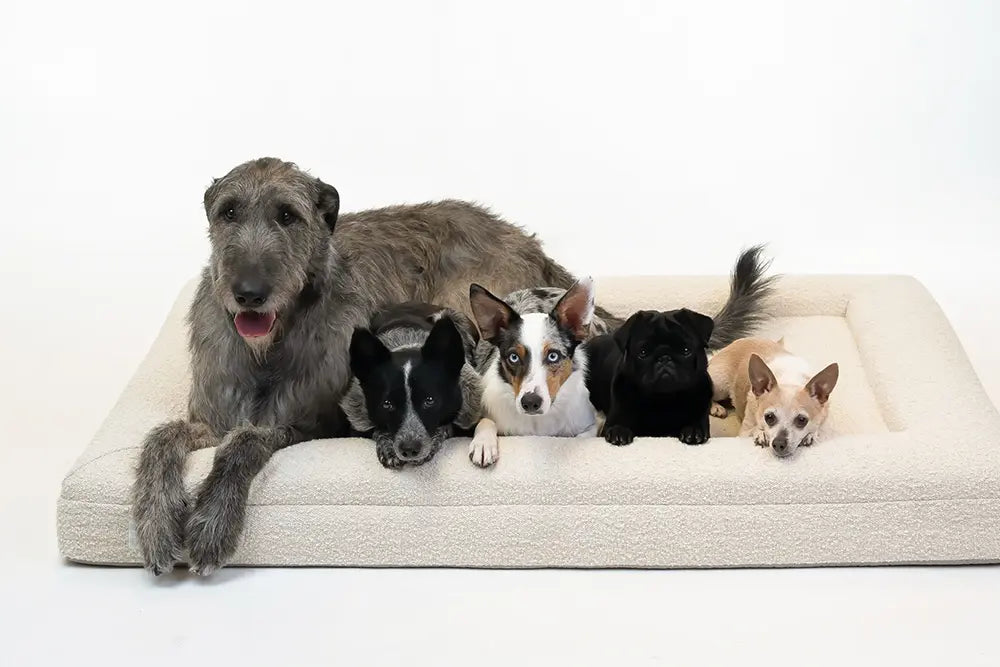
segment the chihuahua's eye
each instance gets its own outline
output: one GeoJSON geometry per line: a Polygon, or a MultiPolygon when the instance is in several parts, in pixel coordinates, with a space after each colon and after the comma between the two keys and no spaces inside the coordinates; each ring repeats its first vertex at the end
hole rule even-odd
{"type": "Polygon", "coordinates": [[[549,363],[557,363],[562,357],[561,353],[557,351],[550,351],[545,359],[549,363]]]}
{"type": "Polygon", "coordinates": [[[798,415],[795,419],[794,423],[797,429],[802,429],[808,425],[809,421],[808,417],[805,415],[798,415]]]}
{"type": "Polygon", "coordinates": [[[769,412],[764,415],[765,423],[769,426],[774,426],[778,420],[774,412],[769,412]]]}
{"type": "Polygon", "coordinates": [[[647,348],[643,347],[639,350],[638,354],[638,358],[643,359],[644,359],[648,356],[648,352],[647,348]]]}
{"type": "Polygon", "coordinates": [[[435,398],[432,396],[426,396],[423,401],[423,406],[427,408],[432,407],[435,403],[435,398]]]}
{"type": "Polygon", "coordinates": [[[283,225],[287,226],[294,222],[296,218],[291,212],[286,210],[280,212],[278,218],[279,222],[283,225]]]}
{"type": "Polygon", "coordinates": [[[507,358],[509,363],[514,364],[518,363],[520,360],[519,354],[515,352],[510,352],[507,358]]]}
{"type": "Polygon", "coordinates": [[[390,411],[394,410],[394,403],[390,400],[387,399],[382,402],[382,408],[385,410],[390,411]]]}
{"type": "Polygon", "coordinates": [[[226,220],[231,222],[236,220],[236,213],[234,207],[229,207],[224,211],[223,216],[226,220]]]}

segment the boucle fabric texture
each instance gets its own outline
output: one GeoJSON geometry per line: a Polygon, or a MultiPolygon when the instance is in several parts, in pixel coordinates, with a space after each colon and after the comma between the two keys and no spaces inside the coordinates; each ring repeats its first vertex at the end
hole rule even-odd
{"type": "MultiPolygon", "coordinates": [[[[307,442],[278,452],[252,484],[245,534],[232,565],[263,565],[531,567],[713,567],[994,562],[1000,560],[1000,420],[941,309],[915,279],[899,276],[788,276],[779,281],[774,320],[763,334],[784,337],[788,348],[818,368],[836,360],[841,378],[832,396],[829,438],[783,461],[736,434],[735,418],[712,420],[713,440],[694,448],[673,439],[641,439],[620,449],[598,439],[502,438],[500,462],[484,471],[469,464],[466,439],[451,440],[428,465],[396,471],[381,468],[370,440],[338,439],[307,442]]],[[[131,534],[129,494],[142,438],[152,426],[184,415],[189,376],[184,317],[195,286],[185,287],[155,343],[102,427],[66,476],[57,507],[60,552],[70,561],[136,566],[141,562],[131,534]]],[[[598,303],[623,316],[641,308],[690,307],[712,315],[721,305],[729,288],[725,277],[657,277],[612,277],[597,281],[598,303]]],[[[185,481],[192,490],[209,471],[214,450],[202,450],[189,455],[185,481]]]]}

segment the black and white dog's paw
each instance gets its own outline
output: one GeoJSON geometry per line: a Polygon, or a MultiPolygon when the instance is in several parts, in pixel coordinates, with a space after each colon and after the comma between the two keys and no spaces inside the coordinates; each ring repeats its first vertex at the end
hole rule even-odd
{"type": "Polygon", "coordinates": [[[492,433],[487,432],[476,434],[471,441],[469,449],[469,457],[473,464],[480,467],[487,467],[496,462],[499,457],[499,446],[497,436],[492,433]]]}
{"type": "Polygon", "coordinates": [[[700,424],[696,424],[687,426],[681,429],[679,435],[680,441],[688,445],[699,445],[705,443],[709,438],[709,430],[700,424]]]}
{"type": "Polygon", "coordinates": [[[606,426],[604,430],[604,437],[606,441],[615,446],[624,446],[629,444],[634,441],[635,436],[633,431],[629,427],[621,425],[614,425],[612,426],[606,426]]]}
{"type": "Polygon", "coordinates": [[[404,465],[404,461],[401,460],[396,456],[394,448],[391,443],[386,445],[380,444],[376,444],[376,453],[379,461],[386,469],[399,469],[404,465]]]}

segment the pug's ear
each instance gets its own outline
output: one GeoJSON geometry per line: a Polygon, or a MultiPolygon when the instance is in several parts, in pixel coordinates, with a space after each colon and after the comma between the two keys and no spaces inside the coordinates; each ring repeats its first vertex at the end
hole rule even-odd
{"type": "Polygon", "coordinates": [[[619,349],[623,354],[627,354],[628,350],[628,344],[632,328],[639,319],[643,316],[643,312],[641,311],[635,313],[626,320],[624,324],[613,333],[613,339],[619,349]]]}
{"type": "Polygon", "coordinates": [[[501,333],[521,318],[507,303],[500,299],[478,284],[473,283],[470,287],[470,305],[483,339],[495,345],[501,333]]]}
{"type": "Polygon", "coordinates": [[[703,347],[707,347],[714,328],[714,319],[686,308],[682,308],[675,313],[676,320],[691,331],[697,336],[703,347]]]}

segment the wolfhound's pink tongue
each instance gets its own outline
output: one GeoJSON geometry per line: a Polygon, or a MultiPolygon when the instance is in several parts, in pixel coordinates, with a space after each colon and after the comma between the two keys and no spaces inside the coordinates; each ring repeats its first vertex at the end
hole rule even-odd
{"type": "Polygon", "coordinates": [[[250,311],[244,311],[237,314],[234,319],[234,323],[237,330],[240,335],[245,338],[249,338],[265,336],[270,332],[276,318],[275,313],[261,313],[250,311]]]}

